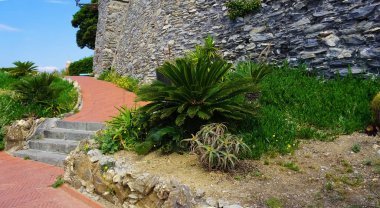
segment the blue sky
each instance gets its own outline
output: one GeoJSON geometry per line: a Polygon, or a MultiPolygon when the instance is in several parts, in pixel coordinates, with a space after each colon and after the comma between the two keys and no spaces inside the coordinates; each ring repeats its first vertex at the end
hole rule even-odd
{"type": "MultiPolygon", "coordinates": [[[[72,17],[79,9],[75,4],[75,0],[0,0],[0,67],[7,67],[12,66],[14,61],[32,61],[42,70],[63,69],[67,61],[74,61],[93,54],[93,50],[86,49],[80,49],[76,44],[76,28],[71,27],[71,21],[72,17]]],[[[89,2],[81,0],[84,3],[89,2]]]]}

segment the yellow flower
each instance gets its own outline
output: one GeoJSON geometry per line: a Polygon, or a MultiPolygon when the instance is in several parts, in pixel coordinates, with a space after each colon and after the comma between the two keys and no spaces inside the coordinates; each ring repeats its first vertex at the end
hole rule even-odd
{"type": "Polygon", "coordinates": [[[288,143],[287,148],[290,149],[291,147],[290,143],[289,145],[288,143]]]}
{"type": "Polygon", "coordinates": [[[273,134],[272,138],[273,136],[273,138],[277,136],[274,134],[273,134]]]}
{"type": "Polygon", "coordinates": [[[108,166],[106,166],[105,165],[104,170],[108,170],[108,166]]]}

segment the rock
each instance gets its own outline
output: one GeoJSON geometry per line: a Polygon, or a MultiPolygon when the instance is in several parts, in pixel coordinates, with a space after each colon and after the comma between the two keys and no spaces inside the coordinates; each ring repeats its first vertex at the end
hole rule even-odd
{"type": "Polygon", "coordinates": [[[325,43],[327,45],[331,47],[335,47],[340,40],[340,38],[333,34],[331,34],[322,39],[325,43]]]}
{"type": "Polygon", "coordinates": [[[250,34],[251,38],[249,39],[253,42],[257,42],[270,40],[274,38],[273,34],[271,33],[268,33],[264,34],[250,34]]]}
{"type": "Polygon", "coordinates": [[[380,150],[379,151],[378,149],[377,154],[380,158],[380,150]]]}
{"type": "Polygon", "coordinates": [[[95,163],[96,162],[100,160],[100,159],[103,155],[101,151],[97,149],[92,149],[94,150],[90,150],[87,154],[90,158],[89,158],[91,162],[95,163]]]}

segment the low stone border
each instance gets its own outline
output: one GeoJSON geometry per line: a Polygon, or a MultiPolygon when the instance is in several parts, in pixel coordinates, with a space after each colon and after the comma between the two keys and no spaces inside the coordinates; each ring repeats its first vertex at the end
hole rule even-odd
{"type": "Polygon", "coordinates": [[[241,208],[239,204],[231,204],[223,200],[216,200],[209,198],[205,199],[205,192],[200,191],[192,192],[189,186],[180,183],[174,179],[167,178],[157,175],[150,174],[137,169],[129,158],[117,158],[112,155],[103,155],[99,149],[87,150],[94,145],[94,140],[87,140],[81,142],[79,146],[74,151],[70,153],[66,159],[64,167],[65,171],[64,176],[65,181],[77,189],[90,194],[97,194],[108,201],[120,207],[161,207],[165,208],[182,207],[196,207],[241,208]]]}

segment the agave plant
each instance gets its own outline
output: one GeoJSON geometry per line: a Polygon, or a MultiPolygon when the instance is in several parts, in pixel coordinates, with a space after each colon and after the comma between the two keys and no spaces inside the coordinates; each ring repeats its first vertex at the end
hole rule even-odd
{"type": "Polygon", "coordinates": [[[9,73],[13,76],[19,77],[29,75],[33,75],[37,74],[37,66],[32,62],[29,61],[25,62],[17,61],[13,63],[16,66],[10,70],[9,73]]]}
{"type": "MultiPolygon", "coordinates": [[[[138,100],[150,102],[145,106],[140,109],[151,116],[151,120],[160,123],[174,123],[178,126],[182,126],[186,123],[192,126],[197,126],[197,121],[199,123],[218,120],[222,121],[243,119],[245,116],[254,114],[254,106],[243,101],[241,97],[244,93],[252,91],[256,89],[255,84],[249,79],[244,78],[236,80],[225,80],[225,76],[233,65],[219,57],[213,43],[213,39],[209,37],[203,47],[197,47],[195,52],[190,54],[183,58],[179,58],[174,61],[165,62],[158,70],[164,77],[170,80],[170,84],[157,81],[148,86],[143,87],[137,92],[138,100]]],[[[193,128],[198,130],[200,128],[193,128]]]]}
{"type": "Polygon", "coordinates": [[[234,135],[227,133],[227,127],[223,124],[217,123],[214,123],[203,126],[192,138],[183,140],[185,142],[189,142],[190,144],[191,151],[197,154],[201,163],[210,170],[217,169],[228,171],[234,169],[236,165],[239,162],[238,155],[244,152],[250,151],[250,148],[244,143],[242,139],[234,135]]]}

